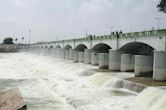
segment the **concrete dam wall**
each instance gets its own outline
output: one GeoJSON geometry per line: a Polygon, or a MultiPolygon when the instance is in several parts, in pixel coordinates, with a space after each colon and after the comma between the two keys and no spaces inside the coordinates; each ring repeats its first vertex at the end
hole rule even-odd
{"type": "Polygon", "coordinates": [[[17,52],[19,48],[17,45],[13,44],[9,45],[0,45],[0,52],[5,52],[6,53],[13,52],[17,52]]]}
{"type": "Polygon", "coordinates": [[[53,49],[40,48],[32,49],[32,48],[28,50],[28,51],[42,54],[55,56],[56,58],[70,60],[74,62],[75,63],[83,63],[90,64],[95,66],[99,66],[99,69],[107,69],[111,71],[133,72],[135,75],[135,77],[152,77],[153,80],[162,81],[166,81],[166,56],[166,52],[162,51],[154,51],[154,54],[146,55],[141,55],[127,54],[118,50],[109,50],[109,53],[102,53],[96,52],[89,50],[82,51],[80,52],[74,49],[66,50],[58,48],[59,49],[51,48],[53,49]]]}

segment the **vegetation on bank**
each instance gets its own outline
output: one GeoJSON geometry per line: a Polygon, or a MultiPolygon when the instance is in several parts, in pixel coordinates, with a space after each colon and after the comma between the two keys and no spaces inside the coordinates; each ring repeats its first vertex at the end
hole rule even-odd
{"type": "Polygon", "coordinates": [[[14,38],[8,37],[3,40],[3,44],[14,44],[13,39],[14,38]]]}
{"type": "Polygon", "coordinates": [[[166,13],[166,0],[161,0],[158,5],[157,8],[158,6],[159,11],[166,13]]]}

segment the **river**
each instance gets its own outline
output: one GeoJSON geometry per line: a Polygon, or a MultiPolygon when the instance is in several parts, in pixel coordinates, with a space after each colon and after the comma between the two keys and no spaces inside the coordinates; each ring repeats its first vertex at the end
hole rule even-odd
{"type": "Polygon", "coordinates": [[[2,91],[17,87],[18,87],[20,91],[24,101],[28,108],[28,110],[166,110],[166,93],[165,89],[162,89],[150,87],[146,89],[140,93],[136,93],[123,88],[118,87],[117,82],[121,79],[128,77],[135,76],[130,73],[106,72],[96,71],[98,67],[96,66],[87,65],[82,63],[73,63],[69,61],[57,59],[55,57],[51,57],[43,55],[39,55],[26,52],[22,52],[20,53],[0,53],[0,90],[2,91]]]}

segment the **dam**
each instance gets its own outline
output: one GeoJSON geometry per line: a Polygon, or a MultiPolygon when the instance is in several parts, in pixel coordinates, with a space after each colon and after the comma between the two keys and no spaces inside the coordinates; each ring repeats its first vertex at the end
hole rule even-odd
{"type": "Polygon", "coordinates": [[[122,72],[134,71],[135,75],[135,76],[139,77],[144,76],[152,76],[153,80],[160,81],[166,81],[166,46],[166,29],[162,29],[158,30],[152,30],[140,32],[124,33],[120,32],[112,33],[111,35],[95,36],[90,35],[83,38],[63,40],[58,41],[46,42],[40,42],[30,45],[29,49],[33,51],[42,51],[46,53],[51,52],[49,53],[54,54],[59,58],[64,59],[71,60],[76,63],[81,62],[94,65],[99,65],[100,70],[101,69],[108,69],[112,71],[124,71],[122,72]]]}
{"type": "Polygon", "coordinates": [[[0,0],[0,52],[0,110],[166,110],[166,0],[0,0]]]}
{"type": "MultiPolygon", "coordinates": [[[[166,68],[165,38],[163,30],[155,31],[147,36],[140,36],[140,39],[146,39],[143,37],[148,37],[152,41],[157,42],[157,38],[160,42],[164,42],[160,45],[154,45],[147,41],[147,44],[135,41],[130,42],[120,48],[120,42],[126,42],[124,37],[126,34],[120,37],[117,43],[117,37],[110,37],[105,41],[110,42],[115,41],[115,48],[112,48],[103,41],[98,44],[93,43],[98,41],[90,42],[91,48],[87,45],[83,45],[83,40],[80,45],[78,39],[73,41],[77,44],[71,45],[73,40],[63,41],[55,41],[55,43],[46,42],[33,44],[21,47],[17,46],[17,53],[0,53],[0,65],[1,69],[0,74],[1,77],[0,82],[0,91],[6,91],[18,87],[23,100],[26,105],[28,110],[146,110],[165,110],[166,82],[165,84],[166,76],[166,68]],[[64,45],[67,41],[69,44],[64,45]]],[[[128,39],[135,39],[131,35],[128,39]]],[[[138,34],[142,32],[138,32],[138,34]]]]}

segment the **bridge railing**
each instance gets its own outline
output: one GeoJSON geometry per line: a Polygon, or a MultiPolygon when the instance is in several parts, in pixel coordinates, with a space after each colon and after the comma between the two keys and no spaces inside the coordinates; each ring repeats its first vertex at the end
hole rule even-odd
{"type": "MultiPolygon", "coordinates": [[[[162,29],[160,30],[155,30],[147,31],[137,32],[125,33],[119,34],[119,38],[129,38],[140,37],[144,37],[159,36],[166,36],[166,29],[162,29]]],[[[95,35],[92,39],[94,40],[105,39],[112,39],[117,38],[117,35],[113,34],[115,35],[110,35],[96,36],[95,38],[95,35]]]]}
{"type": "MultiPolygon", "coordinates": [[[[158,30],[152,30],[148,31],[136,32],[125,33],[119,34],[119,38],[132,38],[145,37],[160,36],[166,36],[166,29],[162,29],[158,30]]],[[[75,41],[73,42],[82,41],[89,41],[90,39],[89,35],[88,37],[85,37],[74,39],[61,40],[57,41],[45,42],[40,42],[32,44],[32,45],[47,44],[51,44],[62,43],[66,42],[65,43],[71,42],[75,41]]],[[[114,35],[112,34],[110,35],[94,36],[90,36],[92,37],[91,40],[100,40],[109,39],[113,39],[117,38],[117,36],[115,33],[114,35]]]]}

